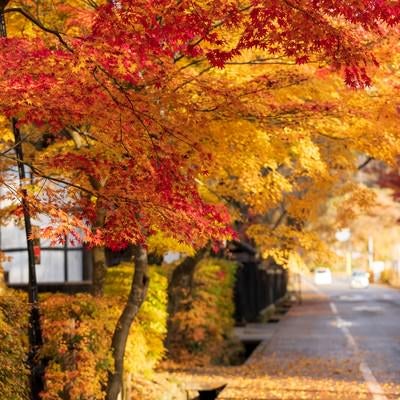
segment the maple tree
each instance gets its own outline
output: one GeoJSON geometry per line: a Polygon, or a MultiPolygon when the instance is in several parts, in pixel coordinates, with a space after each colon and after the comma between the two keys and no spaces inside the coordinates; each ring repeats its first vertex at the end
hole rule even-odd
{"type": "MultiPolygon", "coordinates": [[[[200,192],[211,202],[225,202],[234,218],[239,222],[236,226],[242,239],[256,238],[264,257],[271,256],[286,266],[299,261],[298,251],[319,262],[330,262],[331,252],[321,236],[317,226],[325,205],[334,195],[347,193],[348,199],[341,207],[341,218],[330,224],[330,235],[346,224],[343,217],[349,220],[357,207],[365,209],[373,204],[374,196],[368,188],[353,182],[353,175],[376,157],[391,163],[399,150],[399,139],[396,127],[397,113],[395,104],[388,107],[387,94],[396,89],[388,82],[380,79],[386,72],[386,63],[393,63],[394,59],[386,56],[382,70],[375,71],[376,85],[366,91],[354,91],[344,87],[340,78],[327,67],[313,66],[296,67],[289,59],[282,57],[262,58],[260,54],[250,52],[231,62],[224,71],[213,73],[204,66],[199,67],[200,75],[187,84],[189,93],[197,97],[196,107],[209,115],[197,131],[200,142],[214,156],[208,167],[208,176],[199,176],[200,192]],[[382,130],[382,111],[385,107],[385,124],[382,130]],[[229,94],[222,89],[229,84],[229,94]]],[[[187,297],[188,285],[176,284],[179,280],[191,282],[198,258],[191,257],[176,268],[170,284],[170,298],[173,291],[187,297]]],[[[383,46],[380,42],[376,48],[381,54],[383,46]]]]}
{"type": "MultiPolygon", "coordinates": [[[[202,68],[223,67],[248,49],[258,47],[269,54],[288,57],[301,64],[312,57],[344,70],[347,84],[358,87],[371,83],[364,66],[375,63],[374,57],[365,46],[370,38],[380,34],[381,23],[396,24],[399,16],[398,6],[392,2],[348,3],[340,1],[275,1],[267,5],[260,1],[247,6],[219,1],[209,3],[184,1],[177,3],[167,1],[143,2],[126,0],[88,7],[86,1],[67,6],[60,2],[48,6],[57,18],[43,20],[35,14],[35,2],[5,2],[3,12],[6,18],[29,21],[29,35],[23,30],[0,42],[1,91],[6,94],[1,100],[0,109],[5,116],[18,118],[18,127],[24,134],[24,146],[29,148],[30,139],[42,140],[47,136],[51,145],[46,152],[31,151],[27,161],[33,173],[37,190],[25,188],[32,212],[49,214],[52,224],[41,234],[59,240],[75,228],[81,229],[86,242],[94,246],[108,246],[117,250],[131,243],[136,245],[136,265],[131,295],[115,335],[116,372],[110,375],[107,399],[115,399],[120,389],[123,350],[129,328],[146,294],[147,276],[144,244],[152,232],[163,231],[196,247],[204,245],[207,240],[230,237],[229,218],[220,206],[204,202],[199,194],[196,179],[204,173],[209,160],[200,131],[212,130],[211,120],[228,115],[204,112],[227,98],[231,116],[246,111],[246,107],[234,99],[238,92],[224,80],[217,78],[201,83],[202,68]],[[65,142],[65,137],[74,139],[74,144],[65,142]],[[191,82],[199,84],[194,92],[191,82]]],[[[289,184],[283,175],[275,172],[267,179],[279,184],[277,193],[289,184]]],[[[254,85],[274,85],[273,81],[259,75],[245,86],[251,91],[254,85]]],[[[286,133],[294,142],[298,131],[286,133]]],[[[6,164],[14,160],[5,149],[6,164]]],[[[301,143],[303,147],[310,143],[306,136],[301,143]]],[[[264,193],[270,191],[273,184],[265,186],[264,193]]],[[[288,140],[282,137],[280,147],[288,140]]],[[[247,195],[251,206],[251,190],[247,195]]],[[[296,78],[288,76],[288,83],[296,78]]]]}
{"type": "MultiPolygon", "coordinates": [[[[249,235],[257,238],[266,256],[272,255],[285,264],[289,255],[299,249],[314,250],[320,244],[319,254],[328,253],[309,223],[318,219],[320,215],[319,211],[334,193],[354,192],[346,210],[356,203],[371,204],[372,198],[367,189],[351,182],[353,174],[374,156],[391,163],[398,151],[399,141],[395,127],[388,124],[383,131],[377,118],[383,105],[369,92],[352,91],[342,87],[340,79],[331,75],[323,77],[317,67],[303,67],[294,74],[292,65],[287,67],[268,65],[257,73],[268,73],[272,83],[249,94],[246,89],[231,89],[233,94],[225,107],[217,103],[218,111],[211,118],[210,131],[214,132],[214,136],[205,134],[202,140],[213,150],[213,162],[206,177],[201,178],[201,189],[209,200],[223,201],[230,207],[232,215],[241,223],[240,231],[243,238],[249,235]],[[237,98],[241,99],[239,108],[235,102],[237,98]],[[233,110],[241,110],[236,114],[230,109],[234,103],[233,110]]],[[[396,111],[391,110],[392,117],[397,118],[396,111]]],[[[251,70],[247,68],[245,76],[249,76],[251,70]]]]}
{"type": "MultiPolygon", "coordinates": [[[[32,87],[23,87],[24,96],[28,101],[17,101],[12,95],[20,97],[22,88],[13,87],[14,92],[10,94],[8,104],[3,106],[7,114],[23,115],[19,123],[30,122],[41,126],[42,132],[49,129],[56,132],[72,126],[77,134],[76,127],[90,127],[90,133],[81,128],[82,135],[86,139],[91,135],[96,137],[96,142],[107,143],[105,136],[109,139],[113,137],[118,145],[110,151],[128,156],[127,151],[135,152],[136,158],[138,153],[137,143],[133,142],[133,138],[129,137],[129,133],[135,133],[134,138],[139,140],[140,145],[145,145],[154,159],[164,152],[166,157],[176,171],[175,163],[183,160],[175,161],[171,155],[175,149],[166,142],[171,141],[175,146],[178,139],[170,139],[175,135],[179,136],[182,132],[176,132],[176,128],[171,124],[183,117],[177,108],[182,105],[176,90],[180,82],[174,82],[173,91],[177,100],[167,98],[170,94],[165,81],[168,76],[166,69],[174,67],[177,63],[173,56],[178,52],[181,59],[185,55],[192,56],[191,52],[202,52],[210,58],[215,57],[215,51],[205,47],[187,45],[187,54],[181,49],[162,49],[156,51],[164,52],[167,59],[163,61],[163,70],[160,74],[160,68],[154,60],[148,59],[149,55],[153,56],[156,50],[137,41],[138,51],[144,51],[143,60],[128,67],[130,60],[116,52],[110,54],[105,62],[110,65],[102,65],[95,57],[96,47],[94,35],[87,37],[86,43],[81,39],[75,43],[80,51],[75,49],[72,55],[69,49],[72,44],[67,44],[63,38],[56,54],[51,52],[43,42],[43,38],[36,42],[34,58],[30,59],[28,55],[31,41],[17,38],[14,44],[12,40],[8,40],[4,48],[4,54],[8,54],[7,47],[18,44],[20,51],[24,53],[26,62],[15,69],[19,80],[29,76],[33,68],[33,61],[37,66],[39,58],[42,66],[35,70],[36,77],[40,76],[40,87],[31,82],[32,87]],[[143,84],[137,84],[141,80],[146,81],[145,77],[134,77],[146,63],[144,71],[150,76],[153,72],[158,79],[151,87],[148,83],[143,91],[143,84]],[[29,89],[33,91],[42,91],[39,109],[33,101],[34,96],[30,96],[29,89]],[[61,85],[68,86],[68,91],[62,90],[62,110],[53,99],[59,97],[61,85]],[[90,114],[95,109],[98,113],[95,123],[90,120],[90,114]],[[132,108],[130,96],[135,96],[135,103],[138,111],[132,108]],[[47,65],[53,66],[51,74],[46,74],[47,65]],[[125,67],[121,66],[116,57],[118,57],[126,63],[125,67]],[[85,53],[91,45],[91,57],[85,53]],[[64,65],[58,65],[58,56],[62,59],[64,65]],[[131,74],[130,78],[120,74],[124,72],[131,74]],[[141,107],[150,107],[146,112],[142,112],[141,107]],[[173,116],[169,114],[168,109],[174,109],[173,116]],[[116,110],[120,111],[120,116],[116,119],[116,110]],[[127,88],[118,81],[127,82],[127,88]],[[165,111],[162,106],[164,102],[167,106],[165,111]],[[128,125],[131,131],[125,132],[128,125]],[[111,115],[105,114],[108,109],[111,115]],[[48,113],[41,116],[37,113],[48,113]],[[137,82],[130,82],[135,78],[137,82]],[[92,62],[92,68],[88,67],[92,62]],[[67,72],[68,76],[62,75],[67,72]]],[[[63,166],[65,170],[71,163],[70,168],[76,170],[79,164],[79,171],[85,171],[87,175],[93,177],[92,169],[97,167],[93,162],[94,157],[99,164],[99,170],[106,168],[100,161],[99,153],[91,157],[81,153],[80,155],[70,154],[55,157],[52,162],[54,167],[63,166]]],[[[110,28],[107,23],[113,24],[113,38],[118,25],[114,20],[110,21],[93,16],[94,20],[94,30],[101,40],[110,28]]],[[[133,241],[144,237],[140,229],[135,229],[138,225],[133,223],[125,239],[133,241]]],[[[113,229],[105,230],[103,235],[93,235],[93,241],[97,243],[107,240],[113,245],[112,238],[113,229]]],[[[164,21],[162,28],[172,36],[171,41],[177,33],[168,31],[171,27],[164,21]]],[[[104,5],[96,13],[106,12],[112,5],[104,5]]],[[[8,71],[13,71],[13,67],[5,57],[2,62],[8,65],[8,71]]],[[[208,41],[215,46],[216,37],[211,39],[205,35],[204,41],[208,41]]],[[[185,83],[186,76],[181,70],[178,79],[185,83]]],[[[122,44],[131,42],[122,35],[119,40],[122,44]]],[[[246,29],[242,35],[246,34],[248,40],[251,36],[250,28],[246,29]]],[[[133,5],[127,2],[127,13],[132,12],[133,5]]],[[[13,78],[9,72],[8,77],[3,81],[5,85],[13,78]]],[[[116,164],[112,164],[107,158],[110,170],[115,170],[116,164]]],[[[372,20],[366,19],[365,24],[373,26],[372,20]]],[[[86,18],[95,12],[88,9],[86,18]]],[[[198,172],[191,164],[188,168],[193,169],[194,175],[198,172]]],[[[325,51],[329,54],[330,49],[321,47],[321,51],[325,51]]],[[[253,18],[261,11],[257,9],[253,13],[253,18]]],[[[198,31],[192,33],[193,37],[200,36],[198,31]]],[[[40,175],[39,163],[35,171],[40,175]]],[[[202,120],[188,121],[199,124],[202,120]]],[[[243,25],[250,16],[245,15],[243,25]]],[[[340,12],[346,14],[345,6],[340,12]]],[[[123,13],[123,8],[118,10],[118,14],[123,13]]],[[[115,188],[111,188],[109,192],[116,192],[115,188]]],[[[141,154],[148,154],[141,148],[141,154]]],[[[235,48],[237,52],[240,47],[238,44],[235,48]]],[[[121,165],[120,168],[127,168],[127,165],[121,165]]],[[[144,158],[144,164],[150,161],[144,158]]],[[[310,37],[310,42],[317,39],[310,37]]],[[[141,221],[142,225],[149,226],[149,223],[145,224],[141,221]]],[[[68,29],[76,29],[75,25],[68,29]]],[[[232,49],[231,56],[236,53],[232,49]]],[[[190,144],[196,143],[191,139],[190,144]]],[[[84,214],[89,215],[88,209],[84,214]]],[[[73,19],[71,24],[76,23],[73,19]]]]}

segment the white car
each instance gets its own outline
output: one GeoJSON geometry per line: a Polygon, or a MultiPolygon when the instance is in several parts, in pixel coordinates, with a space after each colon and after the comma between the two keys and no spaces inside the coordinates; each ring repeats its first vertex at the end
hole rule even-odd
{"type": "Polygon", "coordinates": [[[369,273],[364,271],[353,271],[351,277],[350,286],[353,288],[367,288],[369,285],[369,273]]]}
{"type": "Polygon", "coordinates": [[[314,272],[314,283],[318,285],[328,285],[332,283],[332,276],[331,272],[329,268],[321,267],[317,268],[314,272]]]}

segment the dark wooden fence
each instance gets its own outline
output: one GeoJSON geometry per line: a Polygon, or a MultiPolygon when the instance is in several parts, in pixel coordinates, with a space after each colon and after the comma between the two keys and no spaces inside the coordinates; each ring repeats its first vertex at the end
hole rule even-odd
{"type": "Polygon", "coordinates": [[[288,271],[272,261],[262,263],[258,261],[249,261],[247,262],[242,262],[237,271],[235,289],[234,293],[235,299],[235,319],[238,324],[242,324],[248,322],[254,322],[258,320],[261,312],[267,307],[283,297],[286,294],[288,281],[288,271]]]}

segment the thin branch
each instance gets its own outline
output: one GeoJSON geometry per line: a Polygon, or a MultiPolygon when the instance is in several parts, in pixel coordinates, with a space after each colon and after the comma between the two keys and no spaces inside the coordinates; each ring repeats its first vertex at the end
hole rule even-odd
{"type": "Polygon", "coordinates": [[[320,136],[325,137],[332,140],[345,141],[349,139],[348,137],[340,137],[329,135],[318,131],[314,132],[320,136]]]}
{"type": "Polygon", "coordinates": [[[273,231],[279,227],[283,221],[284,217],[288,214],[287,213],[286,209],[284,209],[278,219],[275,223],[273,227],[272,226],[272,231],[273,231]]]}
{"type": "Polygon", "coordinates": [[[129,149],[127,147],[124,140],[124,134],[122,124],[122,115],[123,114],[119,113],[119,118],[120,136],[120,141],[127,154],[132,158],[133,158],[132,154],[131,154],[129,149]]]}
{"type": "Polygon", "coordinates": [[[25,10],[21,8],[16,8],[12,7],[14,8],[9,8],[2,11],[1,14],[12,13],[12,12],[19,13],[22,15],[42,30],[53,35],[57,37],[58,39],[68,51],[73,52],[73,50],[63,38],[61,33],[59,31],[49,28],[44,25],[37,19],[35,17],[25,10]]]}
{"type": "MultiPolygon", "coordinates": [[[[138,115],[137,111],[134,109],[132,101],[126,92],[126,89],[113,77],[106,71],[101,68],[100,66],[96,66],[92,73],[95,79],[99,85],[103,88],[118,107],[124,108],[131,111],[135,117],[143,126],[143,122],[138,115]],[[117,90],[123,94],[128,101],[129,105],[120,102],[112,93],[108,87],[104,83],[100,81],[96,75],[96,70],[99,70],[105,74],[117,87],[117,90]]],[[[192,147],[192,144],[182,138],[186,138],[184,134],[181,134],[182,137],[180,137],[158,121],[152,116],[146,113],[142,112],[141,114],[148,119],[152,120],[155,123],[162,129],[169,133],[172,136],[191,147],[192,147]]],[[[154,145],[152,138],[150,137],[153,145],[154,145]]],[[[151,134],[147,131],[147,135],[151,134]]]]}
{"type": "Polygon", "coordinates": [[[372,157],[368,157],[366,160],[357,167],[357,170],[361,170],[367,166],[370,162],[374,160],[374,158],[372,157]]]}
{"type": "MultiPolygon", "coordinates": [[[[221,21],[215,23],[210,29],[207,33],[208,34],[217,28],[223,26],[228,18],[226,18],[221,21]]],[[[203,36],[191,44],[191,47],[195,47],[205,40],[205,37],[203,36]]],[[[254,4],[250,4],[239,9],[238,11],[240,12],[244,12],[252,8],[254,4]]],[[[183,54],[179,55],[173,59],[173,62],[176,63],[185,57],[185,56],[186,55],[183,54]]]]}
{"type": "Polygon", "coordinates": [[[18,146],[24,142],[30,136],[32,135],[28,134],[18,142],[13,145],[6,150],[0,153],[0,156],[2,156],[13,150],[18,146]]]}
{"type": "Polygon", "coordinates": [[[38,200],[39,196],[43,190],[48,180],[47,178],[43,178],[43,183],[35,197],[36,200],[37,198],[38,200]]]}
{"type": "Polygon", "coordinates": [[[53,182],[57,182],[77,189],[94,196],[99,197],[98,193],[96,193],[79,185],[73,183],[63,179],[54,177],[47,174],[42,171],[41,170],[30,163],[26,161],[18,159],[15,157],[8,156],[4,154],[0,154],[0,157],[6,158],[14,161],[15,162],[20,162],[29,167],[34,174],[38,176],[49,180],[53,182]]]}
{"type": "Polygon", "coordinates": [[[96,81],[107,93],[117,106],[121,107],[125,107],[124,106],[114,95],[108,87],[104,83],[99,80],[96,74],[97,71],[100,70],[103,72],[101,68],[97,66],[93,69],[92,74],[93,76],[96,81]]]}
{"type": "Polygon", "coordinates": [[[284,3],[291,8],[294,9],[303,14],[315,23],[317,24],[320,23],[316,17],[307,11],[293,4],[287,0],[283,0],[284,3]]]}
{"type": "MultiPolygon", "coordinates": [[[[271,87],[263,87],[251,90],[252,91],[243,92],[235,96],[235,101],[244,97],[261,93],[265,91],[267,92],[273,90],[284,89],[293,86],[299,85],[308,80],[308,78],[302,78],[298,80],[281,86],[271,87]]],[[[217,104],[212,107],[207,108],[203,109],[194,108],[194,111],[199,112],[214,112],[222,106],[227,107],[233,103],[233,101],[227,101],[225,99],[223,103],[217,104]]],[[[269,115],[262,118],[275,118],[277,115],[269,115]]],[[[278,114],[280,115],[286,115],[284,113],[278,114]]],[[[288,114],[293,114],[293,112],[287,113],[288,114]]],[[[247,120],[248,118],[251,116],[247,116],[247,120]]],[[[262,119],[259,116],[258,119],[262,119]]],[[[246,118],[246,116],[243,117],[246,118]]]]}
{"type": "Polygon", "coordinates": [[[209,66],[201,71],[195,76],[183,82],[174,89],[173,92],[175,92],[179,90],[186,85],[198,79],[199,77],[213,68],[214,68],[213,66],[209,66]]]}
{"type": "Polygon", "coordinates": [[[231,66],[238,65],[296,65],[296,63],[292,61],[277,61],[281,58],[277,58],[273,59],[272,57],[272,59],[252,60],[245,61],[239,62],[241,61],[233,62],[235,61],[229,62],[227,62],[226,65],[233,65],[231,66]]]}
{"type": "Polygon", "coordinates": [[[194,66],[201,63],[208,60],[206,59],[208,58],[201,58],[197,60],[194,60],[185,65],[178,69],[177,73],[178,73],[192,66],[194,66]]]}
{"type": "Polygon", "coordinates": [[[12,193],[12,194],[21,205],[23,204],[21,199],[19,195],[18,196],[18,191],[10,185],[3,181],[2,184],[3,185],[7,188],[10,193],[12,193]]]}

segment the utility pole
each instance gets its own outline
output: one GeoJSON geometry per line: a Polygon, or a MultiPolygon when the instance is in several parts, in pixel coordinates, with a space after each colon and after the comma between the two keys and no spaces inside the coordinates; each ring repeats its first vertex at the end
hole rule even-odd
{"type": "Polygon", "coordinates": [[[350,276],[352,273],[352,247],[350,239],[347,244],[347,249],[345,259],[346,257],[346,274],[350,276]]]}
{"type": "MultiPolygon", "coordinates": [[[[23,186],[26,180],[26,176],[22,143],[22,136],[17,124],[17,120],[12,117],[12,127],[14,136],[16,160],[18,171],[19,182],[22,196],[20,200],[23,208],[24,221],[28,255],[28,300],[30,305],[28,335],[29,337],[29,347],[28,362],[30,369],[30,378],[31,400],[41,400],[39,395],[43,388],[43,376],[44,368],[42,363],[38,361],[39,351],[43,343],[41,326],[40,321],[40,314],[38,298],[38,289],[35,266],[34,243],[32,236],[32,227],[30,210],[27,191],[23,186]]],[[[0,33],[1,37],[7,37],[6,24],[3,12],[8,2],[3,0],[0,3],[0,33]]]]}
{"type": "Polygon", "coordinates": [[[371,271],[373,270],[374,254],[374,243],[373,238],[374,237],[370,236],[368,238],[368,262],[369,270],[371,271]]]}
{"type": "Polygon", "coordinates": [[[347,275],[351,275],[352,271],[352,251],[351,236],[351,232],[349,228],[343,228],[335,233],[335,235],[336,239],[346,245],[345,260],[345,270],[347,275]]]}

